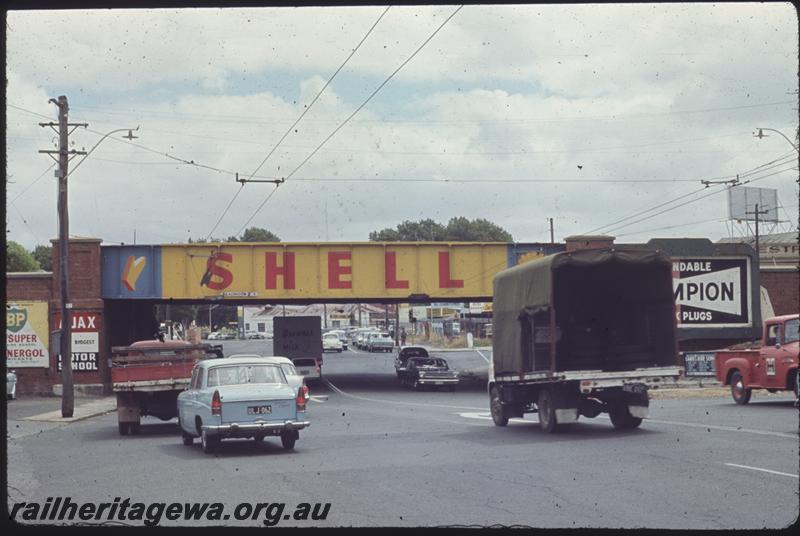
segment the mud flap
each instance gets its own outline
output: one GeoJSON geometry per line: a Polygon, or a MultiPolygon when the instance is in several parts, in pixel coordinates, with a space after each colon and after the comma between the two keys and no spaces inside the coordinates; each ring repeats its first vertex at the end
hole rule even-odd
{"type": "Polygon", "coordinates": [[[117,403],[118,423],[140,423],[140,409],[138,401],[133,393],[117,393],[117,403]]]}
{"type": "Polygon", "coordinates": [[[560,424],[564,424],[573,423],[578,421],[578,408],[568,408],[566,409],[555,409],[556,420],[560,424]]]}

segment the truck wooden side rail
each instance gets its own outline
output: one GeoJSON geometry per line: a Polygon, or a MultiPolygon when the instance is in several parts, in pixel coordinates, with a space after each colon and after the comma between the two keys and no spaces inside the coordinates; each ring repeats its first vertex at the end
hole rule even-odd
{"type": "Polygon", "coordinates": [[[207,344],[192,344],[186,341],[167,341],[152,340],[136,342],[127,347],[112,347],[112,366],[111,371],[112,389],[116,393],[119,433],[125,435],[139,433],[141,416],[151,415],[165,421],[177,417],[177,394],[189,387],[191,372],[198,359],[221,357],[221,349],[207,344]]]}

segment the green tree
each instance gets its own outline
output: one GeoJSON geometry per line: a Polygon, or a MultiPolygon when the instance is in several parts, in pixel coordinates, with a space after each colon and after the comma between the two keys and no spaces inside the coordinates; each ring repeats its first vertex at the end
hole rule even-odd
{"type": "Polygon", "coordinates": [[[42,270],[48,271],[52,271],[52,246],[41,245],[37,245],[33,252],[33,256],[39,264],[42,270]]]}
{"type": "Polygon", "coordinates": [[[189,238],[188,243],[192,244],[193,243],[200,244],[210,242],[281,242],[280,238],[269,230],[252,226],[251,228],[246,229],[242,235],[238,237],[234,236],[230,236],[226,239],[223,239],[212,237],[208,240],[204,238],[196,239],[189,238]]]}
{"type": "Polygon", "coordinates": [[[269,230],[255,227],[252,227],[245,230],[239,239],[243,242],[280,242],[280,238],[269,230]]]}
{"type": "Polygon", "coordinates": [[[488,242],[492,241],[507,242],[513,241],[512,235],[497,225],[487,220],[479,218],[474,220],[470,220],[464,217],[457,217],[451,219],[446,226],[429,219],[422,220],[418,222],[404,221],[394,229],[389,228],[378,231],[374,231],[369,234],[369,240],[374,241],[473,241],[488,242]]]}
{"type": "Polygon", "coordinates": [[[42,270],[39,264],[32,254],[21,245],[13,241],[8,241],[6,247],[6,272],[29,272],[42,270]]]}
{"type": "Polygon", "coordinates": [[[474,220],[470,220],[464,217],[456,217],[449,220],[446,230],[447,240],[459,241],[504,242],[509,242],[513,241],[512,235],[497,225],[487,220],[479,218],[474,220]]]}

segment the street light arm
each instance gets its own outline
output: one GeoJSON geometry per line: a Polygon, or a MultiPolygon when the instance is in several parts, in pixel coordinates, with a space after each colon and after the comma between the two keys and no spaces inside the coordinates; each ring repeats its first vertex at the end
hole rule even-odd
{"type": "Polygon", "coordinates": [[[783,137],[786,141],[790,143],[794,150],[800,152],[800,149],[784,134],[780,131],[776,129],[759,127],[758,129],[759,133],[758,137],[762,139],[763,135],[761,131],[766,130],[771,131],[777,133],[783,137]]]}
{"type": "Polygon", "coordinates": [[[130,131],[134,130],[138,131],[139,127],[138,125],[135,129],[124,128],[118,129],[113,130],[107,133],[97,142],[71,170],[68,175],[71,175],[88,157],[107,137],[115,133],[125,131],[130,131]]]}

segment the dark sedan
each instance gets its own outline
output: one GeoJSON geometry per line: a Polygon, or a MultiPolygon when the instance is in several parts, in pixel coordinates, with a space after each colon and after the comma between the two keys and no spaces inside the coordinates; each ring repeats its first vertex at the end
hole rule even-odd
{"type": "Polygon", "coordinates": [[[446,387],[451,391],[455,391],[455,388],[459,381],[457,372],[449,369],[447,362],[443,358],[420,357],[413,357],[408,360],[404,372],[400,374],[400,378],[401,384],[418,390],[425,386],[446,387]]]}

